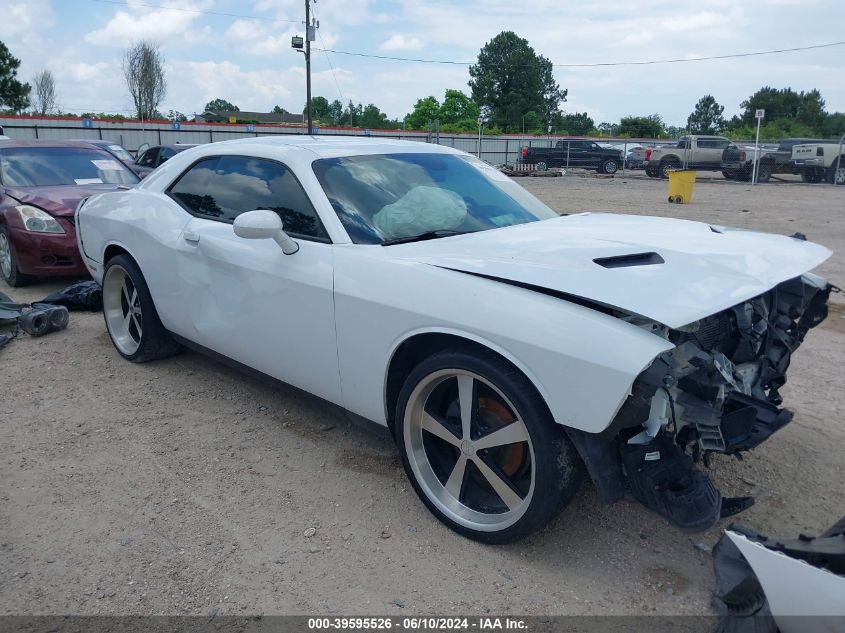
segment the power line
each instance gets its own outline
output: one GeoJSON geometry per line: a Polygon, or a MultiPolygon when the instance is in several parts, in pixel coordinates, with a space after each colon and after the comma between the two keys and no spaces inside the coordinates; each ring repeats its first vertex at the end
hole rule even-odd
{"type": "Polygon", "coordinates": [[[209,15],[262,21],[281,22],[296,24],[302,23],[301,21],[295,20],[278,19],[261,16],[248,15],[179,7],[163,6],[139,2],[134,2],[130,3],[122,0],[88,0],[94,2],[129,7],[141,6],[142,7],[162,10],[183,12],[197,14],[209,15]]]}
{"type": "MultiPolygon", "coordinates": [[[[845,45],[845,41],[782,49],[697,57],[639,61],[576,63],[553,63],[553,67],[594,67],[648,65],[674,63],[682,63],[758,56],[810,50],[845,45]]],[[[435,64],[468,66],[478,63],[474,61],[437,60],[418,58],[409,58],[330,49],[318,49],[336,54],[385,60],[435,64]]]]}

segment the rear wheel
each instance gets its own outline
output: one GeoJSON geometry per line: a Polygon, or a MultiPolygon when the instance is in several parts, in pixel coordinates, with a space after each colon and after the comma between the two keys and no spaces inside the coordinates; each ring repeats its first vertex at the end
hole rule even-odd
{"type": "Polygon", "coordinates": [[[771,179],[772,173],[772,166],[767,163],[762,163],[758,166],[757,179],[757,183],[767,183],[771,179]]]}
{"type": "Polygon", "coordinates": [[[417,494],[438,519],[455,531],[479,541],[491,543],[511,542],[539,529],[555,516],[572,499],[582,479],[580,458],[561,427],[554,422],[545,404],[525,376],[499,357],[491,354],[473,354],[458,350],[446,350],[423,360],[411,373],[400,392],[396,415],[395,434],[405,469],[417,494]]]}
{"type": "Polygon", "coordinates": [[[147,285],[140,269],[132,258],[127,255],[118,255],[107,262],[103,279],[103,313],[108,332],[116,349],[124,358],[133,362],[143,362],[168,357],[179,351],[180,347],[171,337],[160,321],[147,285]]]}
{"type": "Polygon", "coordinates": [[[805,167],[802,173],[802,179],[805,183],[809,183],[813,184],[821,182],[822,178],[822,175],[818,169],[814,167],[805,167]]]}
{"type": "Polygon", "coordinates": [[[680,168],[680,164],[677,160],[671,159],[662,160],[659,167],[660,178],[669,178],[669,171],[680,168]]]}
{"type": "Polygon", "coordinates": [[[656,168],[646,168],[645,171],[646,175],[650,177],[655,178],[659,176],[659,170],[656,168]]]}
{"type": "Polygon", "coordinates": [[[601,173],[610,174],[614,174],[618,171],[619,167],[619,162],[615,159],[607,159],[600,165],[599,170],[601,173]]]}
{"type": "Polygon", "coordinates": [[[736,175],[735,172],[726,171],[722,171],[722,173],[723,177],[727,180],[732,180],[736,179],[736,175]]]}
{"type": "Polygon", "coordinates": [[[29,284],[33,282],[35,277],[20,272],[18,266],[8,230],[5,225],[0,225],[0,272],[8,285],[12,287],[21,287],[29,284]]]}

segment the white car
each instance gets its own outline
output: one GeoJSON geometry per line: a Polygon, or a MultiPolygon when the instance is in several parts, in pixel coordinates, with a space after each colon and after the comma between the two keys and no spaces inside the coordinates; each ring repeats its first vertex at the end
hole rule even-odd
{"type": "Polygon", "coordinates": [[[790,420],[778,394],[790,356],[808,331],[825,317],[830,284],[809,272],[831,253],[803,239],[717,227],[683,220],[586,213],[561,217],[495,169],[463,152],[435,145],[387,140],[292,136],[283,138],[253,138],[198,146],[175,156],[135,188],[96,196],[81,204],[76,219],[80,252],[95,279],[102,284],[105,322],[115,347],[124,358],[137,362],[163,358],[185,345],[215,353],[314,394],[393,430],[408,476],[421,499],[439,519],[462,534],[487,542],[509,542],[543,526],[573,497],[586,469],[605,502],[631,495],[682,529],[701,529],[747,505],[746,500],[725,500],[693,461],[714,451],[732,454],[752,448],[790,420]]]}

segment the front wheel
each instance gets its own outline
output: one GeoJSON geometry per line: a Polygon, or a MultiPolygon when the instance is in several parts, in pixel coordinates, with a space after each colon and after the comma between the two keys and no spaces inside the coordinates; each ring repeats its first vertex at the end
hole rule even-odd
{"type": "Polygon", "coordinates": [[[843,164],[843,157],[836,159],[828,170],[827,179],[830,184],[845,185],[845,164],[843,164]]]}
{"type": "Polygon", "coordinates": [[[168,357],[179,351],[180,347],[171,337],[160,321],[144,277],[135,261],[127,255],[118,255],[107,262],[103,278],[103,313],[109,335],[116,349],[124,358],[133,362],[143,362],[168,357]]]}
{"type": "Polygon", "coordinates": [[[428,508],[448,527],[470,538],[487,543],[502,543],[515,541],[541,528],[567,505],[578,489],[583,474],[580,459],[562,428],[554,422],[545,404],[525,376],[499,357],[491,354],[473,354],[457,350],[446,350],[424,360],[411,372],[400,393],[396,414],[395,435],[406,471],[416,492],[428,508]]]}
{"type": "Polygon", "coordinates": [[[770,181],[772,174],[772,169],[771,165],[765,163],[761,163],[758,167],[756,182],[759,183],[766,183],[770,181]]]}
{"type": "Polygon", "coordinates": [[[535,164],[535,168],[537,171],[541,171],[543,172],[548,170],[548,164],[544,161],[539,161],[535,164]]]}
{"type": "Polygon", "coordinates": [[[8,229],[5,225],[0,225],[0,272],[8,285],[12,287],[21,287],[29,284],[33,282],[35,278],[20,272],[12,244],[8,229]]]}

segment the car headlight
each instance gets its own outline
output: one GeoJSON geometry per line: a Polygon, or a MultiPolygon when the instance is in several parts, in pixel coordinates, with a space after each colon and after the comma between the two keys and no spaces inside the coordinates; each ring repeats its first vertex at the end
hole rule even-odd
{"type": "Polygon", "coordinates": [[[15,207],[19,214],[25,229],[31,232],[45,233],[64,234],[64,230],[57,220],[41,209],[28,205],[21,205],[15,207]]]}

